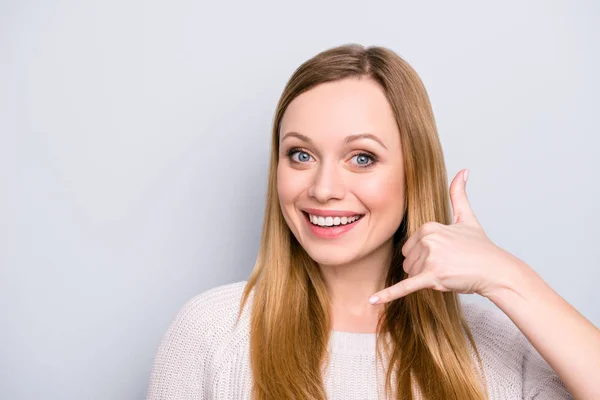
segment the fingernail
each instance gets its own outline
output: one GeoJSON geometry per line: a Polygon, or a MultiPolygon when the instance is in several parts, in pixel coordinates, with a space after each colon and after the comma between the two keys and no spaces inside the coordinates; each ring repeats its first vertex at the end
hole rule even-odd
{"type": "Polygon", "coordinates": [[[463,176],[464,178],[464,182],[466,183],[468,178],[469,172],[469,170],[467,169],[464,174],[463,176]]]}
{"type": "Polygon", "coordinates": [[[369,300],[370,303],[373,304],[377,303],[377,302],[379,299],[379,297],[375,295],[374,295],[370,297],[369,300]]]}

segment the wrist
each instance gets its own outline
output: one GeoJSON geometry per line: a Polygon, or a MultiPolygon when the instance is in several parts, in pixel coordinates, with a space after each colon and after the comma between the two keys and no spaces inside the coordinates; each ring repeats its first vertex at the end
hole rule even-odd
{"type": "Polygon", "coordinates": [[[526,298],[528,294],[532,292],[531,288],[535,285],[536,280],[540,279],[539,275],[526,263],[510,253],[506,252],[507,260],[500,269],[503,273],[490,288],[480,295],[487,298],[498,306],[504,301],[513,298],[526,298]]]}

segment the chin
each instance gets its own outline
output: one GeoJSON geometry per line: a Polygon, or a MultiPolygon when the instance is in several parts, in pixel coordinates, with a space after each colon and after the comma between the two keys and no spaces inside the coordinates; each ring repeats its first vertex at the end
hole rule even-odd
{"type": "Polygon", "coordinates": [[[307,246],[302,246],[313,261],[320,265],[327,266],[335,266],[349,264],[359,259],[360,257],[356,251],[349,251],[349,246],[340,246],[340,248],[336,248],[333,246],[326,246],[311,245],[307,246]]]}

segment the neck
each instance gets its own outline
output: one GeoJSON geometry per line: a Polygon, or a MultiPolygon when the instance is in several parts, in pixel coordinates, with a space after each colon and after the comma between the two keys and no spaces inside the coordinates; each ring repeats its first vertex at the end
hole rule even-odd
{"type": "Polygon", "coordinates": [[[341,265],[319,265],[329,293],[332,310],[332,328],[336,330],[359,332],[371,332],[375,330],[378,316],[383,310],[383,305],[371,305],[367,299],[374,293],[384,288],[387,275],[391,260],[393,245],[391,239],[368,256],[350,263],[341,265]]]}

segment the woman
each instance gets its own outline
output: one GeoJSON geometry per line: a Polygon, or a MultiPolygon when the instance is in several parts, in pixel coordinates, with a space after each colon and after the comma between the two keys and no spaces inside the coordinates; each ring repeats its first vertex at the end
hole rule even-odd
{"type": "Polygon", "coordinates": [[[600,386],[593,375],[600,370],[600,332],[550,288],[527,264],[490,242],[470,208],[465,191],[468,170],[459,171],[448,189],[443,156],[428,95],[415,71],[397,55],[385,48],[347,45],[322,52],[299,67],[285,87],[275,114],[263,235],[255,268],[248,281],[221,286],[204,292],[187,303],[172,324],[159,349],[150,382],[148,399],[414,399],[539,399],[600,398],[600,386]],[[476,293],[491,299],[502,312],[473,305],[461,305],[458,293],[476,293]]]}

